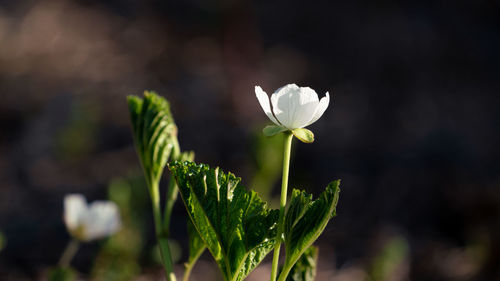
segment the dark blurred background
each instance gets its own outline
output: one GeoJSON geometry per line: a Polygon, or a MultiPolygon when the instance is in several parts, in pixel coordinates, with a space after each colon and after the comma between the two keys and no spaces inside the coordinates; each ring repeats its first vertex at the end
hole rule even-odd
{"type": "MultiPolygon", "coordinates": [[[[391,1],[224,1],[188,0],[182,1],[150,0],[138,1],[0,0],[0,227],[5,247],[0,253],[0,280],[44,280],[46,269],[56,263],[69,239],[62,220],[62,199],[66,193],[83,192],[89,200],[108,199],[122,202],[123,214],[132,223],[121,239],[84,244],[72,264],[86,280],[160,280],[161,270],[154,257],[154,240],[151,213],[131,135],[125,95],[141,95],[144,90],[155,90],[170,101],[179,130],[181,148],[196,151],[196,160],[234,172],[247,184],[262,182],[255,187],[273,202],[278,192],[281,150],[279,140],[263,139],[260,130],[269,122],[255,98],[254,85],[260,85],[269,94],[289,82],[314,88],[321,97],[328,90],[332,95],[330,106],[322,118],[309,128],[317,135],[314,144],[294,143],[290,185],[319,194],[332,179],[342,178],[342,191],[336,217],[320,239],[320,265],[317,280],[353,281],[358,280],[500,280],[500,43],[500,2],[491,0],[391,1]],[[130,271],[129,276],[101,277],[112,265],[111,256],[123,263],[123,244],[136,247],[125,251],[132,264],[117,266],[130,271]],[[262,159],[274,161],[268,168],[262,159]]],[[[174,240],[179,249],[179,270],[186,256],[185,213],[180,201],[174,209],[174,240]]],[[[206,280],[219,278],[207,253],[193,272],[206,280]]],[[[267,280],[268,261],[255,274],[254,280],[267,280]]]]}

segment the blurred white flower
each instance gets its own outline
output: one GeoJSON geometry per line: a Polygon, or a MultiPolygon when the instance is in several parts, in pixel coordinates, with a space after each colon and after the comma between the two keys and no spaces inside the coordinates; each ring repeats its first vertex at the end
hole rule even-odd
{"type": "Polygon", "coordinates": [[[95,201],[88,205],[84,196],[80,194],[70,194],[65,196],[64,201],[64,221],[69,232],[77,239],[83,241],[89,241],[106,237],[115,233],[121,229],[121,221],[118,207],[114,202],[108,201],[95,201]]]}
{"type": "Polygon", "coordinates": [[[260,86],[255,86],[255,92],[261,106],[268,117],[273,122],[278,126],[291,130],[305,127],[312,124],[322,116],[329,104],[330,97],[327,91],[326,96],[319,100],[316,92],[312,89],[308,87],[299,87],[295,84],[289,84],[276,90],[271,96],[272,112],[268,95],[264,92],[260,86]]]}

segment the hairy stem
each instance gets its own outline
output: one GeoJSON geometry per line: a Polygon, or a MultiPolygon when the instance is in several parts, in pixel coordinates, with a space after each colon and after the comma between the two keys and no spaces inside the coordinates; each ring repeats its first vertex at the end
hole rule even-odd
{"type": "Polygon", "coordinates": [[[290,159],[292,139],[293,139],[293,135],[290,131],[285,132],[284,149],[283,166],[282,183],[281,189],[280,210],[278,224],[278,228],[274,250],[273,257],[271,273],[271,281],[275,281],[277,276],[279,257],[280,253],[280,249],[282,241],[282,236],[284,224],[284,215],[287,198],[287,194],[288,180],[290,159]]]}

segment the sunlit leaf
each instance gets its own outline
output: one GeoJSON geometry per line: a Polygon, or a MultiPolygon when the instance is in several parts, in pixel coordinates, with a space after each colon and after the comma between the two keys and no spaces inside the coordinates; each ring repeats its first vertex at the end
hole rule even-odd
{"type": "Polygon", "coordinates": [[[148,182],[159,182],[165,166],[170,156],[173,146],[173,141],[176,141],[177,129],[170,111],[169,103],[166,100],[155,93],[146,91],[143,99],[136,96],[129,96],[128,101],[133,130],[134,140],[136,148],[138,154],[148,182]]]}
{"type": "Polygon", "coordinates": [[[281,274],[286,274],[293,266],[301,256],[312,244],[318,238],[325,228],[329,220],[334,217],[339,193],[339,187],[340,181],[337,180],[330,183],[318,199],[312,201],[312,195],[308,194],[304,191],[293,189],[292,196],[285,218],[285,226],[284,230],[286,255],[283,273],[281,274]]]}
{"type": "Polygon", "coordinates": [[[278,210],[270,210],[255,192],[246,190],[240,182],[239,178],[230,173],[226,174],[218,169],[212,169],[205,165],[199,165],[189,162],[175,162],[169,164],[170,170],[176,178],[182,198],[193,224],[216,261],[226,281],[242,280],[252,271],[273,248],[276,231],[276,223],[278,219],[278,210]]]}

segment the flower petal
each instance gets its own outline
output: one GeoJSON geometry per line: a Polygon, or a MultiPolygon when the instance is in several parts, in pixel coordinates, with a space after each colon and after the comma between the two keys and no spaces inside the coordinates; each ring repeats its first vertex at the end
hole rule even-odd
{"type": "Polygon", "coordinates": [[[69,232],[73,232],[77,230],[80,226],[84,220],[87,215],[87,204],[86,200],[84,196],[80,194],[69,194],[64,197],[64,221],[69,232]]]}
{"type": "Polygon", "coordinates": [[[313,117],[319,102],[318,97],[315,91],[308,87],[303,87],[299,88],[296,84],[289,84],[277,90],[271,97],[271,101],[274,113],[279,122],[284,126],[291,130],[304,127],[313,117]]]}
{"type": "Polygon", "coordinates": [[[313,123],[317,121],[323,114],[329,105],[330,97],[328,92],[326,92],[325,97],[321,98],[321,99],[315,113],[313,118],[310,120],[306,126],[308,126],[313,123]]]}
{"type": "Polygon", "coordinates": [[[121,222],[119,213],[119,209],[115,203],[110,201],[94,201],[89,207],[89,212],[85,224],[85,239],[88,241],[105,237],[109,236],[113,234],[118,231],[121,227],[121,222]]]}
{"type": "Polygon", "coordinates": [[[255,90],[256,96],[261,106],[265,113],[272,122],[279,126],[281,125],[276,119],[273,115],[270,105],[269,98],[266,92],[264,92],[260,86],[255,86],[255,90]]]}

